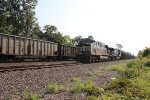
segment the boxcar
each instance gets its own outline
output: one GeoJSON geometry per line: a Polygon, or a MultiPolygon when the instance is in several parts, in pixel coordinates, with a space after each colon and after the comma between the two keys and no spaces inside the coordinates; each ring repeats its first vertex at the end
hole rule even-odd
{"type": "Polygon", "coordinates": [[[5,34],[0,33],[0,61],[15,60],[22,60],[29,59],[27,60],[32,59],[32,60],[39,59],[37,60],[42,59],[49,59],[56,58],[58,55],[58,45],[57,43],[53,43],[53,42],[43,40],[35,39],[27,37],[18,36],[5,34]]]}

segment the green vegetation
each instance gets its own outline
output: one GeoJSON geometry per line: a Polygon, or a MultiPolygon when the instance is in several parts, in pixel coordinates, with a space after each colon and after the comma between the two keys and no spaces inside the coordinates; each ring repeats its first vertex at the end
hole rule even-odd
{"type": "Polygon", "coordinates": [[[94,73],[92,71],[88,71],[86,74],[88,77],[89,78],[94,76],[94,73]]]}
{"type": "Polygon", "coordinates": [[[37,95],[29,92],[27,90],[26,92],[25,90],[24,95],[25,100],[41,100],[40,96],[37,95]]]}
{"type": "Polygon", "coordinates": [[[91,78],[95,76],[102,76],[103,75],[105,70],[100,68],[100,69],[89,71],[87,73],[88,78],[90,78],[91,76],[91,78]]]}
{"type": "Polygon", "coordinates": [[[120,73],[124,72],[126,68],[125,65],[126,64],[120,64],[118,65],[113,65],[105,69],[105,70],[110,71],[118,71],[120,73]]]}
{"type": "Polygon", "coordinates": [[[115,99],[133,100],[138,100],[145,99],[145,100],[150,98],[150,67],[149,68],[150,59],[148,58],[143,58],[139,59],[134,60],[136,61],[129,62],[128,64],[122,65],[125,67],[120,67],[120,65],[119,65],[115,67],[110,67],[110,69],[116,70],[122,73],[122,77],[117,79],[113,81],[111,85],[109,85],[106,89],[105,88],[106,92],[105,96],[111,98],[109,97],[113,97],[115,99]],[[116,96],[115,98],[114,95],[109,95],[111,94],[115,94],[116,96]],[[110,93],[107,94],[108,90],[110,93]]]}
{"type": "Polygon", "coordinates": [[[102,76],[104,72],[102,69],[96,69],[98,70],[94,70],[94,75],[98,76],[102,76]]]}
{"type": "Polygon", "coordinates": [[[150,58],[150,48],[146,47],[145,49],[139,51],[138,56],[140,58],[145,57],[150,58]]]}
{"type": "Polygon", "coordinates": [[[71,77],[71,81],[74,82],[79,81],[81,79],[78,77],[71,77]]]}
{"type": "Polygon", "coordinates": [[[17,34],[17,35],[21,34],[26,36],[30,35],[30,32],[34,32],[33,31],[36,26],[37,22],[36,23],[37,19],[35,16],[35,11],[34,11],[36,6],[38,2],[38,0],[1,0],[0,5],[1,9],[0,10],[1,14],[0,15],[0,32],[4,33],[13,34],[17,34]]]}
{"type": "Polygon", "coordinates": [[[53,84],[49,84],[48,87],[48,92],[51,93],[57,93],[61,91],[64,91],[65,90],[64,86],[56,84],[57,83],[51,83],[53,84]]]}
{"type": "Polygon", "coordinates": [[[96,86],[95,82],[91,81],[88,81],[85,83],[84,84],[80,82],[82,81],[78,80],[75,82],[75,85],[73,89],[72,91],[71,89],[72,93],[78,94],[82,93],[86,94],[87,100],[96,100],[100,97],[98,96],[102,96],[100,95],[105,91],[101,88],[96,87],[96,86]]]}

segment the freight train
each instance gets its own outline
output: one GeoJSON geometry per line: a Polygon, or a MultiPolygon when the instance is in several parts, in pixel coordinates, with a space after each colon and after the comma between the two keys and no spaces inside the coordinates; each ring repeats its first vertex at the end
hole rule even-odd
{"type": "MultiPolygon", "coordinates": [[[[4,62],[11,61],[13,62],[18,61],[40,61],[59,60],[71,59],[76,60],[82,62],[90,62],[108,60],[114,60],[123,58],[122,56],[121,58],[121,51],[113,48],[108,47],[108,46],[103,43],[94,41],[95,40],[90,40],[82,39],[77,46],[72,46],[61,44],[56,43],[44,40],[26,37],[13,35],[5,34],[0,33],[0,62],[4,62]]],[[[124,56],[124,59],[126,59],[125,56],[124,56]]],[[[123,54],[125,55],[126,53],[123,54]]]]}

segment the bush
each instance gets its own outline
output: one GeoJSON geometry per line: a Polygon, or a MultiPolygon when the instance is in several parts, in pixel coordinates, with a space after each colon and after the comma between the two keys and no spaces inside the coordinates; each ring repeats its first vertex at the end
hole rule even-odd
{"type": "Polygon", "coordinates": [[[143,63],[145,67],[150,67],[150,58],[143,58],[142,61],[143,59],[143,63]]]}
{"type": "Polygon", "coordinates": [[[143,50],[142,57],[150,57],[150,48],[146,48],[143,50]]]}

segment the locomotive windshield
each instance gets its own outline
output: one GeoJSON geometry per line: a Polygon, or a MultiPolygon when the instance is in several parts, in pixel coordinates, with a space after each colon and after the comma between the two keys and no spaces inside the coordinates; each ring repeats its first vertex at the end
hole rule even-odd
{"type": "Polygon", "coordinates": [[[78,44],[77,46],[79,47],[84,46],[91,46],[92,43],[96,41],[86,38],[85,39],[81,39],[78,44]]]}

